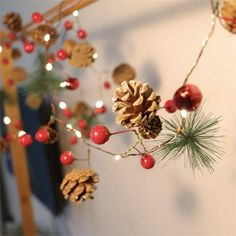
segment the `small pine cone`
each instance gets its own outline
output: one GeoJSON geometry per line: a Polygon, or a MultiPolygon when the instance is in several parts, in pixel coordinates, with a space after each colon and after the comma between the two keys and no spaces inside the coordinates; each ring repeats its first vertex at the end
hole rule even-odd
{"type": "Polygon", "coordinates": [[[69,39],[65,40],[63,44],[63,48],[68,54],[70,56],[75,45],[76,45],[76,41],[72,39],[69,39]]]}
{"type": "Polygon", "coordinates": [[[89,106],[86,102],[80,101],[79,101],[72,110],[73,115],[77,117],[80,116],[81,116],[89,111],[89,106]]]}
{"type": "Polygon", "coordinates": [[[59,137],[59,136],[58,132],[54,129],[50,127],[46,127],[47,131],[48,131],[50,136],[49,135],[49,140],[44,143],[46,144],[53,144],[58,141],[59,137]]]}
{"type": "Polygon", "coordinates": [[[74,169],[65,176],[60,186],[60,188],[66,200],[68,199],[78,205],[83,201],[84,201],[89,198],[93,199],[92,193],[94,192],[95,188],[94,184],[98,182],[99,181],[98,174],[94,171],[91,169],[74,169]]]}
{"type": "Polygon", "coordinates": [[[7,13],[4,17],[3,20],[3,24],[10,30],[16,32],[20,31],[22,27],[22,22],[21,18],[19,14],[15,12],[9,12],[11,13],[7,13]]]}
{"type": "Polygon", "coordinates": [[[224,0],[223,3],[221,10],[220,9],[221,15],[221,21],[224,27],[230,32],[236,34],[236,0],[224,0]]]}
{"type": "Polygon", "coordinates": [[[119,85],[123,82],[126,81],[133,80],[135,77],[135,71],[130,65],[126,64],[122,64],[118,66],[117,66],[114,70],[112,75],[113,79],[114,82],[119,85]]]}
{"type": "Polygon", "coordinates": [[[27,106],[34,110],[40,109],[38,108],[41,106],[42,102],[42,98],[40,97],[36,94],[29,94],[28,96],[27,94],[26,101],[27,102],[25,102],[27,106]]]}
{"type": "Polygon", "coordinates": [[[20,58],[21,56],[21,52],[18,48],[14,48],[13,47],[12,51],[11,55],[12,53],[12,58],[15,59],[15,60],[20,58]]]}
{"type": "Polygon", "coordinates": [[[58,34],[55,28],[54,28],[47,24],[41,24],[31,31],[31,35],[34,42],[43,46],[47,47],[51,46],[55,44],[59,35],[58,34]],[[45,35],[49,34],[47,35],[51,35],[50,36],[49,40],[45,40],[45,35]]]}
{"type": "Polygon", "coordinates": [[[9,145],[8,141],[4,138],[2,138],[4,137],[0,138],[0,153],[2,154],[6,152],[7,152],[8,148],[9,150],[9,145]]]}
{"type": "Polygon", "coordinates": [[[139,132],[144,139],[155,139],[159,134],[162,129],[162,123],[159,117],[160,116],[155,116],[154,118],[150,120],[147,124],[144,125],[139,127],[139,132]]]}
{"type": "Polygon", "coordinates": [[[159,109],[160,97],[155,94],[153,90],[147,83],[143,83],[139,81],[129,80],[131,81],[124,81],[119,88],[116,89],[113,99],[114,104],[112,108],[113,112],[120,112],[116,119],[116,123],[128,128],[141,126],[145,124],[154,117],[158,109],[159,109]]]}
{"type": "Polygon", "coordinates": [[[14,67],[10,73],[9,76],[11,78],[18,82],[21,82],[27,79],[27,75],[28,76],[26,71],[24,71],[26,70],[20,67],[14,67]]]}

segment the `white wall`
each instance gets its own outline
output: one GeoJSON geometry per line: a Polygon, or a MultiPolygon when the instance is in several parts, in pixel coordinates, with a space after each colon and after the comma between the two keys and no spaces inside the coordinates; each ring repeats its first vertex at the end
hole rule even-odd
{"type": "MultiPolygon", "coordinates": [[[[118,235],[203,236],[236,236],[236,199],[235,130],[236,121],[235,102],[236,83],[235,79],[236,69],[236,36],[229,33],[218,24],[216,31],[197,69],[190,80],[199,86],[207,100],[205,106],[205,110],[222,116],[223,120],[221,125],[226,136],[225,154],[215,167],[215,174],[209,175],[206,171],[202,176],[199,172],[194,176],[192,171],[183,167],[181,160],[162,169],[159,165],[148,172],[140,167],[138,158],[116,161],[100,152],[92,151],[92,166],[100,175],[100,182],[93,201],[89,201],[78,207],[72,205],[66,217],[73,235],[118,235]]],[[[105,0],[97,3],[81,12],[81,23],[89,33],[89,39],[96,47],[99,53],[99,58],[95,65],[98,70],[111,70],[118,64],[122,62],[129,62],[136,68],[139,79],[150,83],[161,96],[163,101],[172,97],[173,93],[181,84],[186,74],[194,61],[202,42],[210,27],[210,1],[184,0],[161,1],[115,0],[111,1],[105,0]]],[[[96,79],[93,71],[89,69],[84,72],[68,68],[73,73],[81,78],[81,92],[64,93],[66,101],[73,104],[76,95],[78,99],[86,99],[92,106],[98,98],[97,86],[91,88],[91,84],[95,84],[96,79]]],[[[112,149],[116,151],[125,150],[128,142],[132,142],[127,135],[113,138],[103,147],[112,149]]],[[[114,117],[111,112],[111,102],[112,92],[105,92],[105,100],[109,109],[108,116],[102,117],[111,131],[120,129],[114,123],[114,117]]],[[[81,157],[81,146],[73,150],[81,157]]],[[[41,8],[46,9],[52,2],[45,4],[41,8]]],[[[30,9],[34,9],[34,4],[30,2],[30,9]]]]}

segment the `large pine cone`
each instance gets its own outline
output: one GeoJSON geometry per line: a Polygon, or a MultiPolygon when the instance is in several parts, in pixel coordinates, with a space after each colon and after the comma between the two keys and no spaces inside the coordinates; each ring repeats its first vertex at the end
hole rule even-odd
{"type": "Polygon", "coordinates": [[[15,12],[9,12],[11,13],[7,13],[4,17],[3,20],[3,24],[10,30],[16,32],[20,31],[22,27],[22,22],[21,18],[19,14],[15,12]]]}
{"type": "Polygon", "coordinates": [[[144,125],[139,127],[139,132],[144,139],[152,139],[156,138],[162,129],[162,123],[159,117],[160,116],[156,116],[144,125]]]}
{"type": "Polygon", "coordinates": [[[98,182],[99,181],[98,174],[94,171],[91,169],[75,169],[68,173],[64,178],[60,186],[60,188],[66,200],[68,199],[73,202],[74,202],[79,205],[81,202],[89,198],[93,200],[93,196],[92,193],[94,192],[95,188],[94,184],[98,182]]]}
{"type": "Polygon", "coordinates": [[[47,47],[51,46],[55,44],[59,35],[58,34],[55,28],[54,28],[47,24],[41,24],[31,31],[31,35],[34,42],[46,47],[47,47]],[[49,40],[47,41],[46,42],[44,38],[46,34],[49,34],[50,36],[49,40]]]}
{"type": "Polygon", "coordinates": [[[224,27],[230,32],[236,34],[236,0],[224,0],[221,10],[221,21],[224,27]]]}
{"type": "Polygon", "coordinates": [[[152,119],[155,115],[158,109],[159,109],[160,97],[155,94],[153,90],[147,83],[143,83],[139,81],[129,80],[131,81],[124,81],[121,85],[121,87],[117,88],[114,95],[113,100],[114,103],[112,108],[113,112],[119,111],[119,114],[116,119],[116,123],[128,128],[141,126],[145,124],[152,119]]]}

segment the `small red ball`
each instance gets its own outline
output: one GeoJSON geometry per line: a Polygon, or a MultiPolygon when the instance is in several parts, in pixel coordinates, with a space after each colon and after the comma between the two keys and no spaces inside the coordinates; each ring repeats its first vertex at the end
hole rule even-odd
{"type": "Polygon", "coordinates": [[[47,60],[48,63],[54,63],[56,59],[55,59],[54,55],[50,55],[47,60]]]}
{"type": "Polygon", "coordinates": [[[103,144],[109,140],[110,134],[109,130],[104,126],[102,125],[98,125],[94,126],[91,130],[90,135],[90,139],[96,144],[103,144]]]}
{"type": "Polygon", "coordinates": [[[7,81],[7,85],[11,87],[15,84],[15,80],[11,78],[8,78],[7,81]]]}
{"type": "Polygon", "coordinates": [[[4,46],[9,49],[11,47],[11,43],[9,42],[5,42],[4,46]]]}
{"type": "Polygon", "coordinates": [[[14,125],[16,129],[22,130],[23,128],[23,122],[21,120],[17,120],[14,125]]]}
{"type": "Polygon", "coordinates": [[[41,128],[36,132],[35,137],[35,139],[39,142],[45,142],[49,140],[50,136],[49,131],[48,133],[47,129],[43,128],[41,128]]]}
{"type": "Polygon", "coordinates": [[[64,24],[64,26],[65,30],[69,30],[72,29],[73,25],[73,23],[72,22],[68,20],[69,21],[65,21],[64,24]]]}
{"type": "Polygon", "coordinates": [[[38,12],[34,12],[31,17],[32,17],[32,22],[37,24],[41,22],[42,22],[43,18],[42,14],[38,12]]]}
{"type": "Polygon", "coordinates": [[[143,168],[147,169],[151,169],[155,164],[155,160],[153,156],[149,154],[145,154],[147,155],[142,156],[140,161],[140,165],[141,164],[143,168]]]}
{"type": "Polygon", "coordinates": [[[81,29],[77,31],[77,36],[81,39],[85,39],[87,36],[87,32],[83,29],[81,29]]]}
{"type": "Polygon", "coordinates": [[[177,106],[176,108],[175,104],[173,100],[167,100],[165,103],[164,107],[166,111],[170,113],[174,113],[177,109],[177,106]]]}
{"type": "Polygon", "coordinates": [[[9,32],[8,36],[10,40],[15,41],[17,38],[16,34],[12,32],[9,32]]]}
{"type": "Polygon", "coordinates": [[[96,114],[102,114],[106,112],[106,108],[103,104],[103,106],[99,108],[96,108],[96,114]]]}
{"type": "Polygon", "coordinates": [[[70,90],[74,90],[78,88],[79,86],[79,80],[76,78],[69,78],[65,81],[67,82],[66,88],[70,90]]]}
{"type": "Polygon", "coordinates": [[[78,137],[76,136],[71,136],[70,139],[70,144],[74,145],[77,144],[78,141],[78,137]]]}
{"type": "Polygon", "coordinates": [[[24,133],[26,134],[24,134],[18,138],[18,143],[22,146],[26,147],[32,144],[33,140],[30,134],[24,133]]]}
{"type": "Polygon", "coordinates": [[[109,81],[105,81],[103,85],[104,88],[106,89],[110,89],[111,87],[111,83],[109,81]]]}
{"type": "Polygon", "coordinates": [[[63,60],[67,59],[68,55],[68,54],[64,49],[60,49],[57,51],[57,55],[58,59],[63,60]]]}
{"type": "Polygon", "coordinates": [[[24,45],[23,46],[26,53],[31,53],[35,50],[35,46],[33,42],[24,42],[24,45]]]}
{"type": "Polygon", "coordinates": [[[195,85],[189,84],[185,84],[187,85],[184,85],[177,90],[174,95],[173,100],[177,108],[181,110],[184,109],[188,111],[192,111],[196,110],[199,106],[202,100],[202,94],[198,87],[195,85]]]}
{"type": "Polygon", "coordinates": [[[66,108],[62,110],[63,114],[68,118],[71,118],[73,116],[72,111],[68,108],[66,108]]]}
{"type": "Polygon", "coordinates": [[[62,153],[60,157],[60,162],[64,165],[68,165],[72,164],[74,160],[74,156],[72,151],[66,151],[62,153]]]}
{"type": "Polygon", "coordinates": [[[86,120],[82,119],[81,119],[77,122],[77,126],[82,129],[87,128],[88,125],[86,120]]]}

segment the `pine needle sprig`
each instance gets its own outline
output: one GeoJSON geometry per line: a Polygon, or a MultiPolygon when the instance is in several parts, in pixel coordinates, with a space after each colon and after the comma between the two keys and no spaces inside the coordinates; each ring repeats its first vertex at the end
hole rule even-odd
{"type": "Polygon", "coordinates": [[[182,119],[181,114],[176,115],[174,118],[169,120],[163,119],[163,130],[166,130],[166,133],[162,134],[158,141],[160,143],[164,142],[172,137],[176,136],[176,137],[157,151],[157,159],[162,160],[166,160],[166,164],[172,161],[176,161],[180,159],[180,158],[184,158],[184,164],[190,166],[193,170],[197,169],[201,171],[203,168],[207,168],[210,173],[214,171],[213,165],[217,160],[221,158],[223,151],[221,145],[223,136],[219,134],[220,127],[218,125],[221,120],[220,117],[213,117],[212,113],[206,114],[203,111],[201,107],[195,111],[188,114],[186,118],[186,122],[181,131],[177,136],[177,130],[182,126],[182,119]]]}

